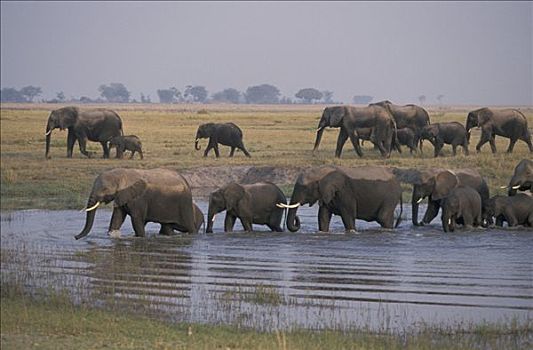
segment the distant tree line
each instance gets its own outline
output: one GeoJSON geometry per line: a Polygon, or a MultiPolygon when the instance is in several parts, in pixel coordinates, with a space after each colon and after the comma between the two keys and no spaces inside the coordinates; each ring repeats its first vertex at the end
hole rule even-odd
{"type": "MultiPolygon", "coordinates": [[[[244,104],[313,104],[318,103],[331,104],[338,103],[333,98],[333,92],[328,90],[321,91],[315,88],[303,88],[294,94],[294,99],[287,96],[282,96],[280,90],[275,86],[268,83],[248,87],[244,93],[234,88],[227,88],[210,95],[207,89],[200,85],[186,85],[182,92],[175,87],[163,88],[156,91],[160,103],[170,104],[177,103],[221,103],[244,104]]],[[[152,103],[151,96],[141,93],[139,99],[132,98],[131,94],[123,83],[114,83],[103,84],[98,87],[99,97],[91,98],[86,96],[66,98],[64,92],[57,92],[55,98],[47,100],[41,100],[38,102],[61,103],[71,102],[76,103],[152,103]]],[[[1,89],[1,102],[34,102],[35,98],[42,94],[42,88],[34,86],[26,86],[19,90],[10,87],[1,89]]],[[[355,95],[351,101],[355,104],[368,104],[373,100],[373,96],[365,95],[355,95]]],[[[425,103],[426,97],[422,95],[418,97],[420,103],[425,103]]],[[[438,95],[437,99],[440,104],[444,95],[438,95]]]]}

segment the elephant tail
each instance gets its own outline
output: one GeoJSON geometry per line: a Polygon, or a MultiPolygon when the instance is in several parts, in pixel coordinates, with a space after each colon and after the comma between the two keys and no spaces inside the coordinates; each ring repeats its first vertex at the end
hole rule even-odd
{"type": "Polygon", "coordinates": [[[394,228],[397,228],[399,225],[401,221],[403,212],[403,196],[404,195],[400,194],[400,212],[396,221],[394,228]]]}

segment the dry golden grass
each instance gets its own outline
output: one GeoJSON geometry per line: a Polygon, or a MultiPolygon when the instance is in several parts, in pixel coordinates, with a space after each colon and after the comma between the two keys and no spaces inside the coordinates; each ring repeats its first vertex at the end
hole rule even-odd
{"type": "MultiPolygon", "coordinates": [[[[63,106],[36,104],[2,104],[0,112],[1,134],[1,159],[2,209],[29,208],[75,208],[83,205],[95,176],[104,170],[119,167],[136,167],[140,168],[169,167],[182,170],[198,167],[247,165],[284,167],[335,164],[350,166],[371,164],[410,168],[448,167],[453,168],[469,167],[478,169],[487,179],[492,190],[507,182],[519,160],[531,157],[526,144],[520,141],[516,144],[514,154],[505,154],[508,139],[497,138],[498,153],[493,156],[487,143],[480,154],[476,154],[475,148],[480,132],[474,131],[470,146],[471,156],[465,157],[460,150],[458,157],[452,157],[450,146],[445,146],[445,157],[432,158],[433,148],[426,141],[424,154],[412,156],[405,149],[402,154],[394,153],[390,159],[382,159],[369,143],[364,143],[365,158],[357,157],[349,142],[345,146],[342,159],[334,159],[334,152],[338,129],[328,129],[325,133],[319,150],[315,155],[311,152],[314,143],[316,127],[324,105],[261,106],[251,105],[142,105],[133,104],[104,106],[116,110],[123,120],[125,134],[135,134],[142,139],[145,159],[141,161],[137,156],[132,160],[102,159],[101,145],[93,142],[88,142],[88,149],[99,154],[96,158],[88,159],[81,155],[76,144],[73,159],[66,159],[66,133],[55,129],[52,135],[51,160],[45,160],[45,126],[50,111],[63,106]],[[233,158],[228,158],[229,148],[220,145],[221,157],[217,160],[212,152],[208,158],[201,157],[208,140],[201,140],[202,151],[194,151],[194,139],[198,125],[207,122],[224,122],[233,121],[240,126],[244,134],[244,142],[253,157],[248,159],[238,150],[233,158]],[[205,109],[207,114],[197,112],[205,109]]],[[[447,121],[459,121],[464,124],[469,107],[429,108],[432,122],[447,121]]],[[[533,128],[533,108],[522,108],[528,119],[529,125],[533,128]]],[[[98,105],[83,108],[102,107],[98,105]]]]}

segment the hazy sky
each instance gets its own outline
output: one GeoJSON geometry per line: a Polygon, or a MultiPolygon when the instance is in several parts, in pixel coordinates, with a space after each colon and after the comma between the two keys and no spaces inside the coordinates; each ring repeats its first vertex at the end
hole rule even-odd
{"type": "Polygon", "coordinates": [[[137,100],[142,92],[158,102],[156,90],[173,86],[183,92],[185,85],[204,85],[211,94],[230,86],[244,92],[248,86],[268,83],[277,86],[284,95],[292,98],[300,88],[309,87],[333,91],[335,100],[349,102],[354,94],[372,95],[377,100],[387,98],[397,103],[418,102],[417,96],[427,95],[427,103],[434,103],[437,95],[444,94],[443,103],[491,105],[533,105],[533,2],[382,2],[378,3],[352,2],[160,2],[1,2],[1,86],[20,88],[29,84],[43,87],[45,98],[55,97],[55,92],[64,91],[66,96],[98,96],[98,85],[121,81],[137,100]]]}

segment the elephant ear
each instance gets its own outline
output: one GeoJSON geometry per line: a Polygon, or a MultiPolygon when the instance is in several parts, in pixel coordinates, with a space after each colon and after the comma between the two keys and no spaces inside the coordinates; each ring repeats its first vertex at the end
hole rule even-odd
{"type": "Polygon", "coordinates": [[[241,200],[245,195],[245,189],[240,185],[236,183],[232,183],[227,185],[223,192],[223,196],[226,203],[226,207],[227,211],[236,210],[239,206],[241,200]]]}
{"type": "Polygon", "coordinates": [[[336,107],[338,108],[333,108],[330,110],[329,121],[329,126],[332,127],[340,127],[342,123],[344,115],[345,115],[345,108],[343,107],[336,107]]]}
{"type": "Polygon", "coordinates": [[[431,196],[433,200],[438,200],[447,197],[454,188],[458,186],[458,179],[456,175],[450,171],[444,171],[440,173],[435,177],[435,184],[431,196]]]}
{"type": "Polygon", "coordinates": [[[58,123],[60,128],[63,129],[73,126],[75,124],[78,117],[78,109],[75,107],[64,107],[59,115],[58,119],[58,123]]]}
{"type": "Polygon", "coordinates": [[[122,206],[132,201],[142,195],[143,195],[147,188],[147,183],[141,179],[136,182],[132,185],[128,187],[117,192],[117,194],[115,197],[115,204],[118,206],[122,206]]]}
{"type": "Polygon", "coordinates": [[[342,188],[345,180],[343,175],[336,171],[327,175],[318,182],[318,188],[321,199],[320,202],[322,204],[327,204],[331,202],[342,188]]]}
{"type": "Polygon", "coordinates": [[[438,136],[439,130],[437,126],[435,125],[431,125],[429,126],[428,127],[428,132],[431,136],[436,137],[438,136]]]}

